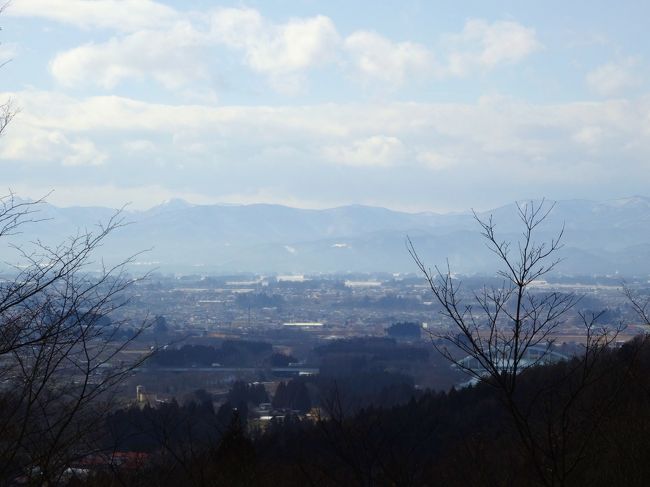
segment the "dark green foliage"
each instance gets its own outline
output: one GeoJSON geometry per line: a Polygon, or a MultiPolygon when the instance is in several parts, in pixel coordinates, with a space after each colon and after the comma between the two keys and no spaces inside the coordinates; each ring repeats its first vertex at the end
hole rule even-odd
{"type": "Polygon", "coordinates": [[[228,427],[223,436],[214,456],[214,469],[216,473],[216,477],[217,484],[233,486],[246,486],[251,485],[255,478],[256,454],[252,441],[248,438],[245,432],[245,428],[241,420],[240,411],[234,410],[228,427]]]}
{"type": "Polygon", "coordinates": [[[351,374],[341,377],[334,377],[320,376],[313,379],[321,403],[327,406],[335,396],[344,414],[350,414],[356,412],[361,409],[373,406],[378,407],[390,407],[407,402],[419,393],[414,388],[413,379],[407,375],[378,370],[368,372],[362,371],[356,374],[351,374]]]}
{"type": "Polygon", "coordinates": [[[322,376],[339,377],[385,369],[390,366],[403,365],[405,369],[409,364],[425,362],[429,357],[430,351],[427,347],[404,344],[398,344],[394,338],[366,337],[341,340],[336,340],[316,348],[315,353],[320,359],[320,369],[322,376]]]}
{"type": "Polygon", "coordinates": [[[262,403],[269,403],[269,397],[263,384],[259,383],[250,384],[242,381],[237,381],[233,383],[228,395],[228,402],[234,404],[238,404],[242,403],[247,404],[252,404],[256,406],[262,403]]]}
{"type": "Polygon", "coordinates": [[[104,440],[104,447],[117,450],[152,452],[162,449],[176,449],[192,442],[197,449],[217,442],[224,425],[219,425],[211,401],[204,400],[200,402],[188,401],[182,407],[175,401],[164,403],[155,408],[146,406],[142,409],[135,407],[123,410],[118,410],[107,418],[106,423],[108,433],[104,440]]]}
{"type": "Polygon", "coordinates": [[[399,322],[392,325],[388,328],[386,330],[387,335],[392,338],[401,339],[405,339],[416,340],[420,338],[422,329],[420,324],[416,322],[399,322]]]}
{"type": "Polygon", "coordinates": [[[241,424],[241,428],[245,430],[248,423],[248,405],[244,402],[235,403],[227,402],[218,409],[216,416],[216,422],[219,427],[220,431],[223,431],[230,425],[234,412],[238,412],[236,416],[241,424]]]}
{"type": "Polygon", "coordinates": [[[197,389],[192,393],[186,396],[184,402],[186,404],[193,402],[205,408],[209,409],[213,409],[213,396],[204,389],[197,389]]]}
{"type": "MultiPolygon", "coordinates": [[[[340,407],[352,390],[363,388],[364,378],[340,388],[338,381],[329,380],[331,398],[321,398],[320,405],[324,419],[313,423],[288,414],[282,422],[272,422],[265,433],[250,440],[245,437],[242,421],[231,423],[244,412],[239,409],[235,417],[229,404],[216,413],[227,434],[210,458],[196,457],[195,471],[213,472],[207,485],[297,485],[494,486],[544,485],[589,486],[645,485],[650,475],[650,342],[641,338],[617,350],[600,349],[592,356],[528,370],[521,375],[515,399],[520,409],[528,412],[526,423],[537,446],[535,459],[526,454],[503,396],[498,389],[485,385],[441,393],[427,392],[404,399],[412,390],[396,384],[381,388],[376,401],[393,391],[398,405],[391,407],[368,406],[347,411],[340,407]],[[583,382],[586,366],[593,381],[583,382]]],[[[305,395],[312,387],[321,392],[324,385],[313,378],[308,382],[301,378],[279,385],[273,404],[297,409],[291,398],[305,395]]],[[[376,378],[374,388],[382,383],[376,378]]]]}
{"type": "Polygon", "coordinates": [[[251,366],[260,364],[272,354],[272,347],[269,343],[240,340],[227,340],[222,343],[220,348],[202,345],[184,345],[179,348],[172,348],[160,350],[149,358],[146,365],[164,367],[209,367],[216,363],[228,366],[251,366]]]}
{"type": "Polygon", "coordinates": [[[271,366],[276,367],[287,367],[290,363],[294,363],[298,361],[294,356],[281,353],[273,353],[270,358],[270,362],[271,366]]]}
{"type": "Polygon", "coordinates": [[[281,382],[278,386],[272,402],[273,407],[277,409],[286,409],[298,411],[304,413],[308,411],[311,407],[311,400],[308,390],[304,381],[299,379],[292,379],[287,383],[281,382]]]}

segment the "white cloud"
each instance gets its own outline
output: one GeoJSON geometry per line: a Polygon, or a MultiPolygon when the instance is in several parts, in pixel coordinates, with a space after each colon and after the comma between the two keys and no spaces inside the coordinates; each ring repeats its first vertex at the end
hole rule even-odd
{"type": "Polygon", "coordinates": [[[587,74],[586,80],[590,89],[596,93],[605,96],[612,96],[624,94],[629,90],[637,87],[640,83],[640,79],[636,72],[637,60],[634,58],[628,58],[620,62],[603,64],[587,74]]]}
{"type": "Polygon", "coordinates": [[[188,22],[179,22],[167,31],[152,31],[144,30],[98,44],[90,43],[59,54],[52,60],[50,68],[56,80],[66,86],[80,86],[92,83],[107,89],[113,88],[124,80],[153,78],[168,89],[177,89],[198,79],[204,79],[208,77],[203,61],[196,54],[196,49],[201,43],[201,37],[188,22]]]}
{"type": "Polygon", "coordinates": [[[354,141],[352,144],[327,147],[324,150],[324,154],[327,159],[335,163],[346,164],[354,166],[390,166],[399,162],[405,156],[406,152],[404,144],[396,137],[375,135],[364,139],[354,141]]]}
{"type": "Polygon", "coordinates": [[[603,136],[603,131],[601,127],[595,126],[585,126],[573,134],[572,138],[576,142],[583,145],[588,146],[595,146],[602,140],[603,136]]]}
{"type": "MultiPolygon", "coordinates": [[[[265,19],[257,10],[244,8],[223,8],[210,13],[206,32],[204,18],[193,23],[170,11],[164,23],[140,23],[141,29],[120,29],[127,32],[101,43],[89,43],[58,54],[51,63],[51,71],[57,81],[69,87],[94,84],[110,90],[125,80],[152,78],[168,89],[179,90],[195,81],[209,79],[210,67],[219,54],[214,49],[222,45],[237,51],[242,51],[244,64],[253,71],[267,77],[272,87],[278,91],[290,93],[298,91],[303,87],[305,74],[309,69],[329,63],[337,56],[339,37],[333,22],[325,16],[292,19],[285,23],[275,24],[265,19]]],[[[185,89],[181,92],[195,98],[209,96],[213,102],[216,98],[211,89],[200,93],[185,89]]],[[[63,16],[58,20],[74,21],[76,17],[63,16]]],[[[133,1],[121,9],[126,12],[132,5],[133,1]]],[[[86,2],[78,2],[87,8],[86,2]]],[[[156,5],[149,1],[149,7],[156,5]]],[[[26,9],[25,14],[34,10],[26,9]]]]}
{"type": "Polygon", "coordinates": [[[69,142],[69,153],[62,158],[62,163],[65,166],[103,165],[107,158],[107,155],[98,150],[93,142],[87,139],[80,139],[75,141],[69,142]]]}
{"type": "MultiPolygon", "coordinates": [[[[630,181],[650,183],[646,160],[650,159],[650,140],[647,135],[650,98],[637,99],[634,103],[617,100],[585,103],[531,104],[508,98],[485,98],[476,103],[385,103],[362,105],[332,104],[270,107],[171,105],[145,103],[118,97],[92,97],[80,100],[58,94],[31,91],[0,94],[0,99],[12,97],[23,109],[0,146],[0,159],[4,160],[5,175],[16,161],[23,167],[36,167],[34,184],[57,177],[63,163],[109,166],[112,176],[126,185],[150,184],[209,194],[225,202],[233,194],[277,200],[292,194],[297,200],[335,200],[336,183],[323,181],[330,174],[349,174],[351,178],[360,177],[358,171],[345,172],[345,165],[360,168],[369,179],[345,182],[366,192],[366,201],[380,201],[382,194],[371,194],[375,184],[400,187],[421,185],[428,173],[436,184],[441,184],[434,175],[438,171],[451,184],[471,178],[488,187],[535,185],[541,194],[558,185],[576,184],[625,185],[630,181]],[[124,145],[125,138],[138,143],[124,145]],[[589,170],[589,179],[580,173],[589,170]],[[92,141],[93,147],[79,141],[92,141]]],[[[101,184],[100,177],[84,172],[89,184],[101,184]]]]}
{"type": "Polygon", "coordinates": [[[517,63],[542,47],[536,35],[535,30],[513,21],[498,21],[491,23],[478,19],[473,19],[466,22],[460,34],[447,36],[446,43],[449,49],[447,64],[445,68],[449,74],[456,76],[464,76],[475,69],[484,70],[493,69],[499,65],[517,63]]]}
{"type": "Polygon", "coordinates": [[[298,75],[310,68],[328,63],[335,58],[339,42],[339,36],[331,19],[321,15],[315,17],[294,19],[282,24],[275,24],[265,20],[257,10],[246,8],[225,8],[214,11],[211,20],[211,33],[213,40],[244,52],[245,63],[254,71],[269,76],[273,85],[280,90],[291,91],[299,87],[301,80],[298,75]]]}
{"type": "MultiPolygon", "coordinates": [[[[155,195],[210,194],[221,200],[260,201],[338,202],[346,190],[350,200],[379,202],[390,190],[396,200],[430,177],[433,185],[470,179],[491,186],[510,184],[523,188],[536,184],[579,186],[587,176],[592,181],[650,181],[650,98],[610,99],[586,103],[534,103],[494,96],[467,103],[378,103],[372,89],[350,92],[333,76],[351,71],[368,85],[395,88],[423,80],[446,81],[423,91],[410,86],[399,99],[463,99],[481,87],[452,80],[498,70],[502,66],[521,63],[543,47],[533,27],[513,21],[467,20],[449,34],[417,32],[419,42],[386,37],[386,32],[372,32],[369,16],[356,27],[340,24],[342,36],[328,16],[273,19],[252,8],[207,8],[194,12],[181,2],[141,0],[15,0],[7,14],[43,18],[51,23],[17,22],[18,27],[35,36],[50,28],[51,50],[43,49],[43,39],[29,40],[19,51],[26,56],[18,69],[66,47],[51,59],[51,75],[67,90],[56,93],[33,91],[0,94],[0,101],[11,96],[22,110],[0,142],[0,160],[5,181],[28,180],[46,187],[49,181],[80,181],[78,186],[102,187],[108,177],[116,187],[152,188],[155,195]],[[315,69],[323,74],[316,99],[331,103],[280,104],[259,81],[281,92],[303,91],[315,69]],[[120,93],[166,102],[151,103],[120,96],[73,96],[77,87],[90,94],[96,86],[105,94],[120,86],[120,93]],[[64,23],[69,32],[58,42],[51,21],[64,23]],[[232,86],[232,96],[225,96],[221,90],[232,86]],[[157,84],[174,92],[160,94],[157,84]]],[[[585,77],[590,89],[607,97],[625,95],[641,83],[642,67],[634,58],[599,66],[585,77]]],[[[48,80],[28,80],[9,72],[13,86],[43,86],[48,80]]],[[[496,77],[489,80],[490,90],[504,90],[496,77]]],[[[31,66],[22,74],[38,72],[39,66],[31,66]]],[[[7,46],[0,46],[0,58],[8,54],[7,46]]],[[[108,199],[109,190],[97,193],[108,199]]]]}
{"type": "Polygon", "coordinates": [[[364,78],[378,80],[397,86],[411,79],[431,77],[441,78],[466,76],[476,71],[489,71],[501,65],[518,63],[542,47],[534,30],[513,21],[497,21],[489,24],[486,20],[473,19],[466,22],[460,33],[443,35],[439,45],[434,48],[411,42],[394,42],[376,33],[364,31],[357,31],[345,39],[345,48],[355,68],[364,78]]]}
{"type": "Polygon", "coordinates": [[[441,139],[471,145],[478,142],[485,148],[491,140],[503,150],[518,149],[530,139],[537,139],[551,144],[569,140],[578,127],[592,126],[624,134],[645,133],[650,99],[642,99],[635,103],[614,100],[588,103],[570,103],[554,105],[536,105],[501,97],[483,98],[477,103],[385,103],[364,105],[328,104],[308,106],[278,106],[274,107],[171,105],[148,103],[115,96],[97,96],[80,99],[51,92],[26,91],[0,94],[0,99],[13,98],[23,111],[10,127],[10,133],[3,143],[7,143],[16,138],[14,133],[26,126],[47,130],[61,130],[71,134],[92,132],[109,133],[193,134],[195,138],[217,139],[224,141],[239,138],[268,147],[294,147],[294,141],[343,141],[345,147],[378,152],[403,146],[402,141],[417,135],[435,147],[441,139]],[[545,128],[552,129],[554,137],[546,142],[545,128]]]}
{"type": "Polygon", "coordinates": [[[451,168],[455,163],[454,158],[435,150],[425,150],[417,154],[416,160],[421,163],[426,167],[433,170],[441,170],[451,168]]]}
{"type": "Polygon", "coordinates": [[[73,25],[84,29],[99,28],[125,32],[134,32],[142,29],[161,28],[176,21],[179,14],[173,9],[160,3],[150,0],[17,0],[10,3],[5,13],[10,16],[39,17],[73,25]]]}
{"type": "Polygon", "coordinates": [[[534,30],[513,21],[468,20],[460,33],[444,35],[434,47],[411,42],[396,42],[371,31],[357,30],[342,41],[333,20],[323,15],[290,19],[285,22],[273,22],[253,8],[222,8],[199,12],[181,12],[152,0],[22,0],[13,4],[9,10],[12,15],[40,17],[89,29],[104,28],[115,33],[108,41],[89,43],[58,53],[50,63],[51,72],[57,81],[68,88],[93,85],[109,90],[126,81],[152,79],[188,100],[217,100],[212,87],[197,86],[200,81],[212,81],[228,70],[224,47],[241,55],[241,63],[253,72],[263,76],[274,90],[288,94],[304,91],[310,70],[328,65],[349,66],[366,81],[378,81],[395,88],[412,79],[420,79],[465,76],[477,70],[491,70],[500,65],[519,62],[541,47],[534,30]]]}
{"type": "Polygon", "coordinates": [[[373,32],[357,31],[345,39],[345,47],[351,57],[356,70],[366,78],[382,80],[394,85],[402,84],[409,75],[420,75],[433,69],[433,55],[423,46],[415,43],[407,42],[395,43],[373,32]]]}
{"type": "Polygon", "coordinates": [[[126,152],[130,154],[146,153],[151,152],[155,150],[155,145],[152,141],[145,139],[138,139],[125,142],[122,145],[126,152]]]}
{"type": "Polygon", "coordinates": [[[23,125],[18,127],[15,134],[5,142],[0,150],[0,158],[32,163],[53,162],[58,165],[69,166],[96,166],[104,164],[107,159],[107,154],[97,148],[90,139],[76,135],[68,135],[62,130],[48,130],[37,127],[23,125]]]}

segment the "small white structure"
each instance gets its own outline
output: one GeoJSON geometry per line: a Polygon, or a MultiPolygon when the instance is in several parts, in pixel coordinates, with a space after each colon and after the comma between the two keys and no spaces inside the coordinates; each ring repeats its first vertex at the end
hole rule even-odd
{"type": "Polygon", "coordinates": [[[322,327],[325,325],[323,323],[319,322],[287,322],[282,325],[286,327],[308,328],[317,328],[322,327]]]}
{"type": "Polygon", "coordinates": [[[157,404],[158,400],[156,394],[146,392],[145,387],[141,385],[136,385],[136,404],[140,407],[149,406],[154,408],[157,404]]]}

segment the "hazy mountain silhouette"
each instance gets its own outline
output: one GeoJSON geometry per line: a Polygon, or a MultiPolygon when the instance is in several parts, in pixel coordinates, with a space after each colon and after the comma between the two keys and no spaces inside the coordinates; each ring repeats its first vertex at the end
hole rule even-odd
{"type": "MultiPolygon", "coordinates": [[[[410,236],[424,259],[432,265],[444,265],[447,258],[455,271],[466,273],[491,272],[496,261],[486,249],[479,235],[479,228],[471,214],[406,213],[382,208],[356,205],[320,210],[307,210],[267,204],[241,205],[194,205],[181,200],[172,200],[145,211],[124,211],[124,217],[130,224],[116,232],[101,250],[108,262],[145,249],[152,249],[137,259],[140,265],[178,272],[324,272],[367,271],[412,272],[416,270],[405,247],[405,238],[410,236]]],[[[549,238],[565,226],[563,255],[566,259],[558,270],[568,274],[611,274],[634,275],[650,273],[650,198],[636,196],[608,201],[569,200],[558,202],[541,228],[540,238],[549,238]]],[[[45,203],[36,218],[46,220],[25,226],[14,241],[23,246],[37,237],[48,243],[56,243],[79,230],[89,229],[110,217],[114,210],[96,207],[59,208],[45,203]]],[[[514,203],[479,214],[482,218],[492,214],[503,239],[515,240],[520,230],[514,203]]],[[[10,249],[2,250],[3,260],[15,261],[10,249]]]]}

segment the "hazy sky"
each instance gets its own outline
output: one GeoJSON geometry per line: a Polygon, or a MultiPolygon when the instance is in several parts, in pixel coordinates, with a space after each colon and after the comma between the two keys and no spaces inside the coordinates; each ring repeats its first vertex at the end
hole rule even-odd
{"type": "Polygon", "coordinates": [[[14,0],[1,16],[0,57],[12,60],[1,69],[3,96],[21,110],[0,141],[1,184],[31,198],[55,189],[49,201],[64,205],[82,204],[152,206],[175,196],[198,203],[221,202],[235,203],[268,202],[319,208],[358,202],[409,210],[453,210],[480,209],[531,197],[604,199],[650,192],[650,43],[647,36],[650,2],[546,1],[407,1],[269,0],[248,2],[120,0],[14,0]]]}

